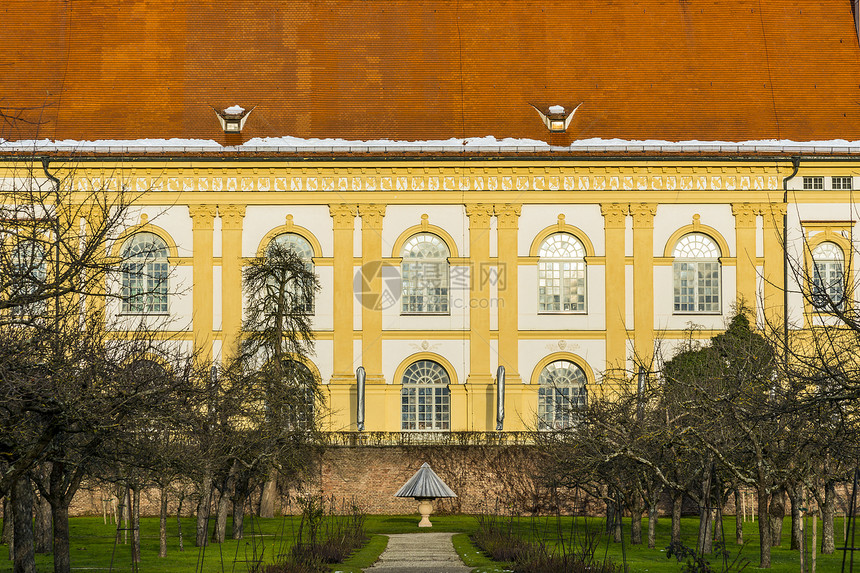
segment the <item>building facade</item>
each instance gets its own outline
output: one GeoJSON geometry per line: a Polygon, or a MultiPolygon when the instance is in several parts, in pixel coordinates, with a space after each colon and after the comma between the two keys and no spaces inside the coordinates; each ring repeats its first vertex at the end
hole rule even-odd
{"type": "Polygon", "coordinates": [[[785,316],[799,327],[818,320],[802,289],[813,288],[819,296],[842,297],[852,280],[857,204],[852,190],[860,184],[860,51],[850,0],[780,2],[777,6],[742,0],[696,4],[648,0],[630,6],[603,2],[375,2],[239,3],[231,9],[176,0],[127,10],[97,2],[49,3],[38,15],[25,5],[6,7],[13,31],[2,41],[5,52],[27,45],[34,62],[5,76],[0,105],[8,119],[1,131],[0,155],[7,181],[16,177],[19,162],[36,157],[57,177],[78,189],[138,192],[126,230],[110,247],[114,253],[146,252],[139,263],[167,279],[164,289],[134,298],[147,287],[128,279],[110,313],[151,323],[217,361],[233,352],[243,317],[242,266],[277,240],[288,244],[312,265],[322,289],[305,310],[313,316],[316,354],[303,362],[323,381],[329,431],[358,431],[356,368],[366,370],[366,432],[495,431],[497,367],[506,368],[505,431],[566,426],[566,408],[605,391],[607,373],[633,372],[689,336],[691,324],[702,338],[721,330],[739,298],[753,308],[761,324],[785,316]],[[785,269],[795,263],[816,279],[809,287],[785,269]]]}

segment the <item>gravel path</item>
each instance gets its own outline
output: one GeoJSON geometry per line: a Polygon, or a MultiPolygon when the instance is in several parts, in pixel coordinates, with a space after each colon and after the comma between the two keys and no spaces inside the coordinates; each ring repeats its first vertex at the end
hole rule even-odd
{"type": "Polygon", "coordinates": [[[465,566],[454,549],[451,539],[454,533],[415,533],[411,534],[395,534],[389,535],[388,545],[378,561],[371,567],[367,569],[368,573],[469,573],[471,569],[465,566]]]}

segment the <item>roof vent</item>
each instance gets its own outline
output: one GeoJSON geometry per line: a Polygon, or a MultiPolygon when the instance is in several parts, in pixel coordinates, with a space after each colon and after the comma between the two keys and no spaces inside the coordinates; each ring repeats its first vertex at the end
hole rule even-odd
{"type": "Polygon", "coordinates": [[[565,132],[570,124],[574,115],[582,103],[581,103],[568,113],[562,105],[551,105],[545,112],[533,104],[529,104],[535,109],[550,132],[565,132]]]}
{"type": "Polygon", "coordinates": [[[248,117],[254,108],[247,111],[239,105],[233,105],[221,111],[214,108],[220,122],[222,128],[225,133],[239,133],[241,132],[248,117]]]}

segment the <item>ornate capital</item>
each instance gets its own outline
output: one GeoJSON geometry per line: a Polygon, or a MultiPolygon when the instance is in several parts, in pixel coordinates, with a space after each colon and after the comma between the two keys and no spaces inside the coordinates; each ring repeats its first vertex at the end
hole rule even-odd
{"type": "Polygon", "coordinates": [[[518,229],[518,219],[521,213],[521,204],[498,204],[493,207],[498,220],[498,229],[518,229]]]}
{"type": "Polygon", "coordinates": [[[218,211],[222,221],[222,230],[224,229],[241,230],[246,208],[244,205],[218,205],[218,211]]]}
{"type": "Polygon", "coordinates": [[[470,229],[488,229],[490,225],[490,221],[494,213],[493,210],[493,206],[489,204],[471,204],[466,206],[466,213],[470,221],[470,229]]]}
{"type": "Polygon", "coordinates": [[[188,207],[190,215],[192,219],[194,229],[212,229],[217,210],[215,205],[189,205],[188,207]]]}
{"type": "Polygon", "coordinates": [[[357,213],[357,207],[353,204],[329,204],[330,214],[333,220],[334,229],[345,229],[350,230],[354,229],[354,219],[357,213]]]}
{"type": "Polygon", "coordinates": [[[747,203],[732,204],[732,212],[735,218],[737,228],[755,228],[756,226],[758,211],[754,205],[747,203]]]}
{"type": "Polygon", "coordinates": [[[386,205],[372,204],[367,204],[358,206],[358,212],[362,219],[362,229],[381,229],[383,219],[386,209],[386,205]]]}
{"type": "Polygon", "coordinates": [[[766,203],[758,205],[758,212],[762,215],[764,226],[770,228],[774,228],[781,227],[782,223],[782,217],[787,213],[787,206],[782,203],[766,203]]]}
{"type": "Polygon", "coordinates": [[[630,210],[633,217],[634,228],[653,228],[653,220],[657,210],[657,205],[649,203],[630,204],[630,210]]]}
{"type": "Polygon", "coordinates": [[[604,217],[606,228],[626,228],[626,219],[629,209],[628,204],[609,203],[611,204],[601,204],[601,213],[604,217]]]}

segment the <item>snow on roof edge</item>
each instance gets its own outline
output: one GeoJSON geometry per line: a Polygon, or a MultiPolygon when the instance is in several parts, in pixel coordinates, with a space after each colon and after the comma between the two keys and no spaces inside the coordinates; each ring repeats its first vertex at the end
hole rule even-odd
{"type": "Polygon", "coordinates": [[[213,140],[199,139],[157,139],[72,141],[31,140],[9,141],[0,139],[0,152],[93,152],[97,153],[234,152],[324,153],[401,152],[409,151],[442,152],[456,151],[530,153],[545,151],[562,152],[649,152],[666,153],[689,152],[706,153],[779,152],[814,153],[860,153],[860,142],[841,139],[798,142],[791,140],[752,140],[737,142],[688,140],[675,142],[663,140],[631,140],[594,138],[578,140],[567,146],[552,145],[541,140],[508,138],[498,139],[492,136],[458,139],[416,141],[386,140],[305,139],[288,136],[282,137],[253,138],[238,146],[224,146],[213,140]]]}

